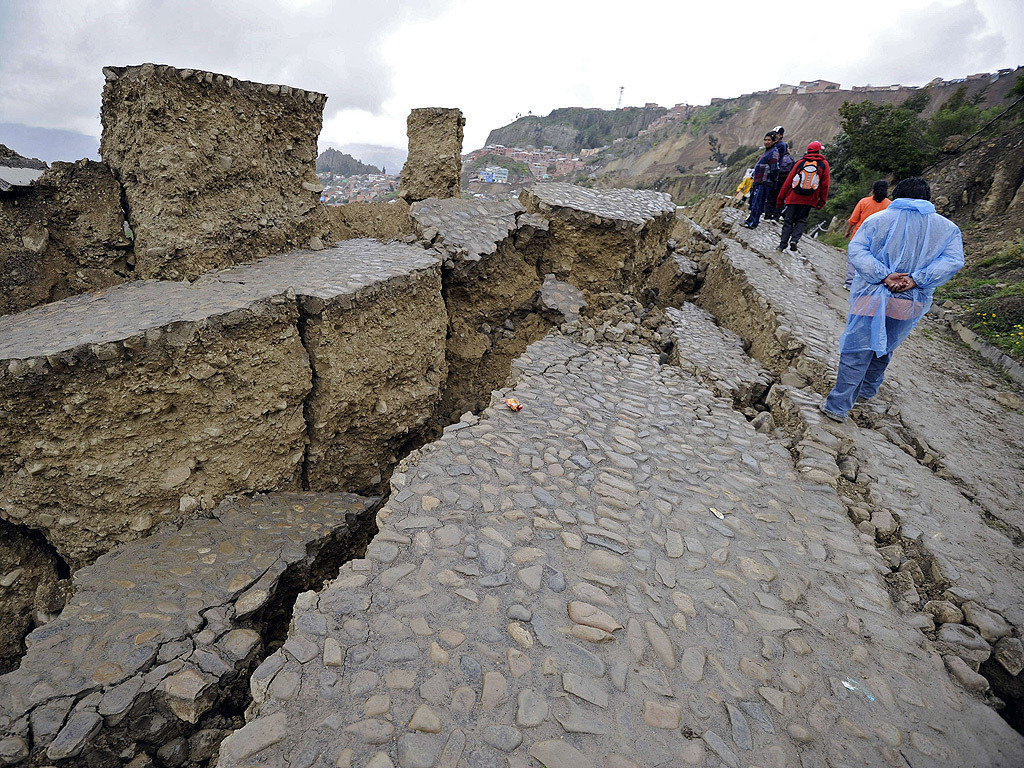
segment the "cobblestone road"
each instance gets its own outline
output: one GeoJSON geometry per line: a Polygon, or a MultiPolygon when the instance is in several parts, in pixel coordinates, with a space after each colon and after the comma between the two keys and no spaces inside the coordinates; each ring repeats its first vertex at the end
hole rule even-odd
{"type": "Polygon", "coordinates": [[[287,644],[262,664],[251,679],[253,720],[223,743],[219,766],[489,767],[624,768],[631,766],[1019,765],[1024,743],[995,713],[952,682],[913,624],[893,606],[880,575],[890,570],[869,539],[856,532],[834,488],[798,477],[789,453],[681,369],[663,365],[643,346],[586,347],[556,335],[531,346],[520,363],[522,378],[507,392],[526,406],[514,413],[498,401],[481,415],[448,428],[443,438],[408,459],[379,518],[381,531],[363,559],[350,562],[324,592],[300,595],[287,644]]]}

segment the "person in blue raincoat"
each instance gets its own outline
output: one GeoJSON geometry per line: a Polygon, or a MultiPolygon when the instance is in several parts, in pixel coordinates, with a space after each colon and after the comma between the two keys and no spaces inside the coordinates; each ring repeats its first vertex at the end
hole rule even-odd
{"type": "Polygon", "coordinates": [[[934,290],[952,277],[965,264],[961,231],[953,222],[938,214],[930,199],[930,188],[923,179],[911,178],[899,182],[893,189],[890,207],[867,217],[848,246],[848,257],[856,272],[850,292],[850,314],[840,341],[840,358],[836,384],[820,407],[825,416],[842,422],[855,402],[868,400],[877,393],[893,351],[907,336],[930,307],[934,290]]]}

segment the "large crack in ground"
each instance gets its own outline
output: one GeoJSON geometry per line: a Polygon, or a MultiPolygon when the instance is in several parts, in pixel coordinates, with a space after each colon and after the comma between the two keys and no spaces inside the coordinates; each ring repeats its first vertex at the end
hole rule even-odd
{"type": "Polygon", "coordinates": [[[25,650],[25,638],[33,628],[49,620],[62,609],[70,589],[70,569],[67,563],[41,533],[30,528],[0,519],[0,614],[5,618],[0,629],[0,675],[16,668],[25,650]]]}

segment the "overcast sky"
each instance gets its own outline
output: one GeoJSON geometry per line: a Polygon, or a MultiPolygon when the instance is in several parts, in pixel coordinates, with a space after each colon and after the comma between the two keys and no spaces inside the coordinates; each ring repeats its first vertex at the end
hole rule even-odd
{"type": "Polygon", "coordinates": [[[937,76],[950,78],[1024,64],[1024,0],[861,0],[857,3],[795,0],[773,3],[749,0],[632,0],[628,2],[525,0],[498,3],[483,0],[99,0],[0,0],[0,122],[78,131],[98,137],[102,66],[152,62],[213,71],[260,82],[287,84],[328,94],[320,148],[355,144],[405,147],[405,119],[410,107],[459,106],[467,118],[464,150],[483,146],[488,130],[509,123],[517,113],[545,114],[562,105],[613,108],[624,85],[623,105],[698,103],[804,79],[826,78],[843,84],[921,84],[937,76]]]}

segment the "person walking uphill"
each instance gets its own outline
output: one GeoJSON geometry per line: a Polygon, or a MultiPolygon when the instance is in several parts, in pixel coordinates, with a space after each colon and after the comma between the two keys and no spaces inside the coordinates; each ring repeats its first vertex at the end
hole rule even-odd
{"type": "Polygon", "coordinates": [[[939,214],[930,200],[930,188],[923,179],[911,178],[899,182],[893,189],[893,200],[888,207],[865,220],[848,246],[848,255],[856,271],[850,296],[850,313],[840,341],[840,359],[835,386],[819,407],[828,418],[842,422],[855,402],[869,399],[877,393],[893,351],[903,341],[930,307],[934,290],[947,281],[964,266],[963,242],[959,227],[939,214]]]}
{"type": "MultiPolygon", "coordinates": [[[[871,215],[887,208],[891,201],[887,198],[888,188],[888,182],[884,180],[879,180],[873,183],[872,195],[861,199],[856,205],[849,219],[845,235],[848,240],[853,238],[863,222],[871,215]]],[[[848,257],[845,286],[849,291],[855,274],[854,268],[848,257]]]]}
{"type": "Polygon", "coordinates": [[[777,126],[771,130],[779,137],[774,147],[779,156],[779,163],[777,179],[770,192],[766,202],[764,219],[769,220],[778,220],[782,218],[782,208],[775,204],[782,184],[795,163],[793,158],[788,149],[788,145],[784,138],[784,126],[777,126]]]}
{"type": "Polygon", "coordinates": [[[777,207],[786,206],[781,237],[777,250],[782,251],[788,246],[792,251],[796,251],[798,242],[804,231],[811,208],[823,208],[827,202],[830,178],[829,166],[822,153],[823,145],[819,142],[813,141],[808,144],[807,151],[794,166],[782,184],[777,199],[777,207]]]}
{"type": "Polygon", "coordinates": [[[759,225],[761,217],[765,210],[767,198],[771,191],[773,184],[777,181],[779,157],[778,153],[774,146],[777,140],[777,135],[773,132],[767,132],[764,137],[764,152],[755,165],[753,177],[753,188],[748,219],[743,224],[744,228],[755,229],[759,225]]]}

